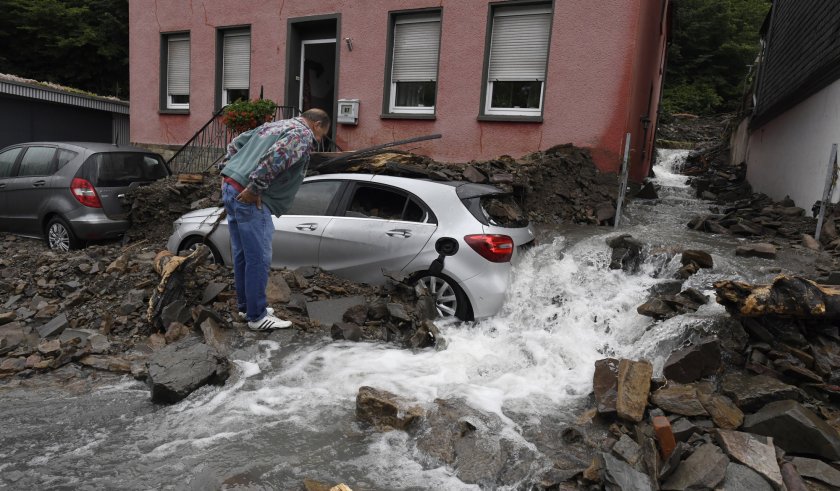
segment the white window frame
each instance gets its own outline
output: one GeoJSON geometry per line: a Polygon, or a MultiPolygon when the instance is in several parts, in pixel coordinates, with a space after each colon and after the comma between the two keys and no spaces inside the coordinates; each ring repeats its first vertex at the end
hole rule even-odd
{"type": "MultiPolygon", "coordinates": [[[[536,14],[547,14],[552,15],[553,11],[551,4],[537,5],[517,7],[513,6],[508,7],[506,6],[495,8],[492,13],[493,16],[491,28],[490,43],[486,69],[487,81],[485,89],[485,106],[484,111],[486,115],[517,116],[542,116],[544,102],[546,74],[544,73],[541,79],[532,80],[540,82],[540,98],[538,108],[496,108],[492,106],[494,83],[495,81],[490,79],[490,68],[492,57],[492,31],[495,27],[495,20],[499,17],[523,15],[536,14]]],[[[546,47],[546,72],[548,63],[549,47],[546,47]]],[[[550,42],[550,21],[547,35],[550,42]]]]}
{"type": "Polygon", "coordinates": [[[229,100],[229,90],[244,90],[239,87],[235,88],[226,87],[225,82],[225,48],[228,38],[235,37],[248,37],[249,50],[248,65],[247,69],[248,73],[248,86],[244,88],[244,89],[249,91],[249,98],[250,96],[250,71],[251,65],[250,61],[251,39],[251,33],[250,29],[247,28],[243,29],[231,29],[223,31],[222,36],[222,52],[221,61],[222,65],[221,86],[221,103],[223,107],[234,101],[229,100]]]}
{"type": "MultiPolygon", "coordinates": [[[[433,13],[413,14],[397,14],[392,27],[392,37],[393,41],[391,49],[391,72],[389,75],[390,82],[389,105],[389,113],[400,114],[435,114],[435,108],[437,101],[437,85],[435,88],[435,105],[431,106],[396,106],[396,100],[397,82],[393,80],[394,61],[394,57],[396,46],[396,28],[398,24],[403,24],[433,22],[437,22],[441,26],[442,17],[440,12],[433,13]]],[[[434,82],[437,83],[439,68],[439,55],[436,70],[434,82]]],[[[438,43],[438,52],[439,54],[441,32],[439,26],[438,43]]],[[[428,82],[433,80],[417,81],[420,82],[428,82]]]]}
{"type": "MultiPolygon", "coordinates": [[[[171,34],[166,36],[167,46],[166,75],[166,105],[167,109],[190,109],[190,103],[180,103],[174,102],[169,89],[169,84],[170,66],[172,58],[171,47],[171,43],[174,41],[182,41],[186,40],[188,48],[187,52],[188,62],[187,76],[188,82],[188,91],[187,95],[189,95],[189,84],[191,72],[191,68],[189,65],[191,52],[190,37],[190,33],[185,33],[181,34],[171,34]]],[[[182,94],[174,94],[178,96],[182,94]]]]}

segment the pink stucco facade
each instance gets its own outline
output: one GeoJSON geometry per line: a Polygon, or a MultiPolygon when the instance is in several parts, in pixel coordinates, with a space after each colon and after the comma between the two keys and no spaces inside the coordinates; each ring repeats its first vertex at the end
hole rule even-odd
{"type": "Polygon", "coordinates": [[[336,140],[343,149],[355,149],[413,136],[441,133],[442,139],[412,145],[413,150],[442,161],[459,162],[494,158],[503,154],[518,156],[567,142],[591,148],[599,169],[615,172],[620,166],[626,132],[631,134],[632,177],[638,181],[647,174],[665,58],[668,0],[554,0],[542,122],[480,121],[489,4],[512,3],[481,0],[316,0],[307,1],[259,0],[244,2],[232,0],[131,0],[130,5],[131,140],[136,143],[177,145],[185,143],[212,115],[216,99],[216,30],[228,26],[251,26],[250,94],[258,95],[262,86],[265,97],[286,103],[288,20],[305,17],[338,14],[339,53],[336,99],[360,99],[358,126],[336,125],[336,140]],[[432,120],[382,118],[390,11],[439,7],[442,13],[436,113],[432,120]],[[190,31],[190,114],[165,114],[160,111],[160,67],[161,33],[190,31]],[[350,37],[354,49],[350,50],[342,40],[350,37]],[[651,120],[646,132],[641,117],[651,120]]]}

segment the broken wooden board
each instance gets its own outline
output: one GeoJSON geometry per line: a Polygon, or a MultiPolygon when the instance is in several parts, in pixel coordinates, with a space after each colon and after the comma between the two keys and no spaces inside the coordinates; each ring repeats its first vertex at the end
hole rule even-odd
{"type": "Polygon", "coordinates": [[[184,173],[182,174],[178,174],[177,178],[179,183],[194,184],[202,184],[204,179],[204,174],[194,174],[184,173]]]}
{"type": "Polygon", "coordinates": [[[833,286],[820,285],[813,281],[802,277],[783,276],[778,277],[769,285],[755,285],[732,280],[719,281],[714,284],[717,294],[717,301],[721,304],[732,314],[745,317],[758,317],[771,315],[802,319],[840,319],[840,289],[833,286]]]}

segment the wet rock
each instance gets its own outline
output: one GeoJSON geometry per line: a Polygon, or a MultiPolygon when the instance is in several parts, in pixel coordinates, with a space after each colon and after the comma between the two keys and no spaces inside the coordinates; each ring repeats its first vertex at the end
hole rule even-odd
{"type": "Polygon", "coordinates": [[[87,355],[79,359],[79,363],[85,366],[96,369],[106,371],[118,373],[131,373],[132,362],[124,357],[120,356],[87,355]]]}
{"type": "Polygon", "coordinates": [[[819,460],[812,459],[801,457],[793,457],[792,463],[798,472],[800,476],[812,479],[815,479],[835,488],[840,489],[840,471],[829,465],[819,460]]]}
{"type": "Polygon", "coordinates": [[[726,470],[724,482],[717,488],[721,491],[773,491],[774,488],[758,473],[746,466],[732,462],[730,462],[726,470]]]}
{"type": "Polygon", "coordinates": [[[190,335],[191,331],[190,328],[183,324],[178,322],[172,322],[168,326],[164,335],[165,343],[170,344],[178,341],[190,335]]]}
{"type": "Polygon", "coordinates": [[[641,422],[647,404],[648,394],[650,390],[650,381],[652,374],[652,365],[647,360],[635,361],[622,359],[619,364],[616,405],[617,415],[623,419],[634,422],[641,422]]]}
{"type": "Polygon", "coordinates": [[[685,442],[698,430],[697,426],[688,419],[686,418],[679,418],[672,422],[672,430],[676,440],[685,442]]]}
{"type": "Polygon", "coordinates": [[[764,375],[753,376],[741,374],[728,374],[722,379],[721,388],[723,394],[731,398],[742,411],[755,411],[770,402],[788,399],[800,399],[800,392],[796,387],[781,382],[774,378],[764,375]]]}
{"type": "Polygon", "coordinates": [[[652,393],[651,398],[652,403],[664,410],[671,413],[687,416],[708,416],[707,412],[700,402],[697,389],[693,386],[687,385],[669,384],[652,393]]]}
{"type": "Polygon", "coordinates": [[[343,322],[343,314],[350,308],[365,303],[365,298],[362,296],[353,296],[349,297],[335,298],[327,300],[315,301],[306,303],[306,311],[310,320],[317,321],[322,325],[326,326],[330,326],[335,323],[343,322]]]}
{"type": "Polygon", "coordinates": [[[396,321],[409,322],[411,321],[411,318],[406,311],[404,305],[397,303],[388,303],[387,305],[388,313],[391,319],[396,321]]]}
{"type": "Polygon", "coordinates": [[[199,325],[204,337],[205,343],[222,356],[228,356],[231,352],[229,337],[228,333],[212,318],[208,318],[199,325]]]}
{"type": "Polygon", "coordinates": [[[367,320],[369,308],[367,304],[362,303],[351,307],[344,312],[342,319],[345,322],[351,323],[359,325],[363,325],[367,320]]]}
{"type": "Polygon", "coordinates": [[[659,197],[655,186],[652,181],[647,181],[643,186],[639,192],[637,193],[636,198],[641,199],[658,199],[659,197]]]}
{"type": "Polygon", "coordinates": [[[692,263],[696,264],[700,268],[705,268],[709,269],[713,268],[713,261],[712,257],[709,253],[699,250],[686,250],[682,252],[681,262],[684,266],[692,263]]]}
{"type": "Polygon", "coordinates": [[[642,456],[641,447],[631,438],[624,433],[619,440],[612,448],[612,452],[619,457],[632,466],[634,466],[638,463],[642,456]]]}
{"type": "Polygon", "coordinates": [[[736,256],[747,257],[756,257],[768,259],[774,259],[777,253],[777,249],[774,245],[767,243],[757,243],[736,247],[736,256]]]}
{"type": "Polygon", "coordinates": [[[418,295],[414,310],[419,320],[423,321],[428,320],[433,320],[439,317],[439,315],[435,298],[427,294],[418,295]]]}
{"type": "Polygon", "coordinates": [[[161,314],[161,323],[165,329],[167,327],[174,322],[184,324],[192,320],[192,315],[189,307],[184,300],[176,300],[164,307],[161,314]]]}
{"type": "Polygon", "coordinates": [[[670,380],[682,383],[689,383],[714,374],[721,368],[721,353],[719,340],[710,337],[701,339],[691,346],[673,352],[666,361],[663,370],[663,375],[670,380]]]}
{"type": "Polygon", "coordinates": [[[337,340],[359,341],[362,336],[362,332],[361,327],[353,323],[342,322],[340,323],[334,323],[331,328],[331,335],[332,339],[337,340]]]}
{"type": "Polygon", "coordinates": [[[772,437],[776,445],[790,453],[806,455],[815,455],[827,460],[840,460],[840,435],[838,431],[805,407],[793,400],[786,400],[769,403],[759,411],[746,417],[743,426],[743,430],[752,433],[772,437]]]}
{"type": "Polygon", "coordinates": [[[374,426],[382,431],[392,429],[405,430],[425,416],[422,408],[390,392],[373,388],[373,387],[364,386],[359,389],[356,399],[356,415],[358,419],[374,426]]]}
{"type": "Polygon", "coordinates": [[[430,332],[428,326],[424,323],[419,326],[409,338],[406,343],[407,347],[414,349],[421,349],[433,346],[435,345],[435,339],[434,334],[430,332]]]}
{"type": "Polygon", "coordinates": [[[601,478],[605,485],[606,489],[611,490],[629,491],[634,490],[642,491],[647,490],[654,490],[648,476],[638,471],[626,463],[616,458],[609,454],[605,453],[602,456],[604,464],[602,471],[601,478]]]}
{"type": "Polygon", "coordinates": [[[225,283],[212,282],[207,284],[203,293],[201,301],[201,304],[206,304],[210,302],[215,299],[218,295],[226,289],[228,285],[225,283]]]}
{"type": "Polygon", "coordinates": [[[607,244],[612,250],[610,269],[620,269],[629,273],[634,273],[638,271],[644,258],[642,252],[644,244],[628,234],[623,234],[618,236],[607,239],[607,244]]]}
{"type": "Polygon", "coordinates": [[[141,308],[144,304],[144,300],[146,296],[145,291],[141,289],[134,289],[129,291],[127,296],[117,310],[120,315],[127,315],[132,313],[141,308]]]}
{"type": "Polygon", "coordinates": [[[598,413],[604,415],[614,415],[616,411],[616,402],[618,386],[618,374],[619,360],[612,358],[606,358],[595,362],[595,370],[593,378],[593,386],[595,399],[598,413]]]}
{"type": "Polygon", "coordinates": [[[151,397],[154,402],[174,403],[184,398],[196,389],[206,384],[223,384],[228,377],[230,368],[228,361],[208,346],[193,339],[187,339],[167,346],[154,353],[148,361],[148,379],[151,390],[151,397]]]}
{"type": "Polygon", "coordinates": [[[277,272],[272,272],[270,275],[266,290],[266,297],[269,305],[278,304],[285,304],[289,302],[291,294],[291,290],[281,273],[277,272]]]}
{"type": "Polygon", "coordinates": [[[718,447],[709,443],[700,446],[697,450],[677,467],[676,471],[662,485],[661,489],[667,491],[680,491],[690,489],[713,489],[724,479],[729,460],[718,447]]]}
{"type": "Polygon", "coordinates": [[[741,432],[726,430],[717,430],[717,441],[730,457],[760,474],[778,489],[782,489],[784,484],[777,460],[773,440],[741,432]]]}
{"type": "Polygon", "coordinates": [[[659,474],[659,481],[666,481],[676,470],[682,461],[683,456],[689,452],[691,447],[687,444],[683,442],[677,442],[677,443],[673,451],[667,459],[663,459],[662,465],[659,474]]]}
{"type": "Polygon", "coordinates": [[[37,328],[37,332],[41,338],[45,338],[59,335],[69,324],[68,320],[65,314],[61,314],[46,324],[37,328]]]}
{"type": "Polygon", "coordinates": [[[638,314],[653,318],[657,320],[662,320],[670,318],[678,314],[679,313],[661,298],[655,298],[637,307],[637,312],[638,314]]]}
{"type": "Polygon", "coordinates": [[[742,425],[744,418],[744,414],[728,397],[718,394],[705,394],[699,391],[698,397],[703,407],[709,414],[717,427],[725,429],[734,430],[742,425]]]}

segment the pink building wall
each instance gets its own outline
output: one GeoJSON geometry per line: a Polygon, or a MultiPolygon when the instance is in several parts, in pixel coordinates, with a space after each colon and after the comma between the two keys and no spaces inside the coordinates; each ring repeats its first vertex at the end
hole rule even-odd
{"type": "Polygon", "coordinates": [[[643,152],[647,157],[655,126],[667,28],[660,30],[662,2],[647,0],[555,0],[542,123],[479,121],[488,12],[488,0],[313,0],[308,2],[211,0],[174,1],[132,0],[130,10],[131,141],[136,143],[183,145],[211,116],[215,105],[216,28],[250,24],[252,44],[250,86],[253,97],[264,87],[264,96],[279,102],[285,100],[287,20],[291,18],[340,13],[339,37],[353,39],[352,52],[341,41],[337,98],[361,99],[358,126],[337,125],[336,140],[343,149],[355,149],[408,137],[436,133],[444,135],[441,139],[413,145],[414,151],[442,161],[459,162],[488,159],[507,154],[515,157],[567,142],[591,148],[599,169],[612,172],[619,169],[625,133],[631,131],[633,176],[637,181],[646,175],[648,162],[641,162],[643,152]],[[435,120],[381,119],[389,11],[436,7],[443,9],[435,120]],[[161,32],[189,31],[191,36],[190,111],[188,115],[160,114],[159,109],[161,32]],[[651,84],[654,88],[651,125],[645,142],[639,117],[647,112],[651,84]]]}

